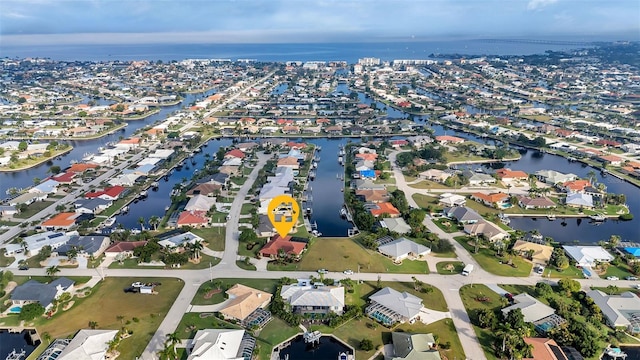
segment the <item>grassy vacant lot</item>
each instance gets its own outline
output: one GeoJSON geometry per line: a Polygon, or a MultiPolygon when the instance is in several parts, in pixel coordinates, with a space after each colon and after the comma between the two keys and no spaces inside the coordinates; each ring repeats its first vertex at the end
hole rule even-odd
{"type": "Polygon", "coordinates": [[[442,210],[442,206],[438,205],[438,198],[421,194],[413,194],[412,197],[419,207],[424,208],[426,208],[425,209],[430,207],[433,211],[436,209],[442,210]]]}
{"type": "Polygon", "coordinates": [[[451,219],[445,218],[440,218],[438,219],[434,219],[433,222],[442,230],[447,233],[451,233],[459,231],[463,230],[462,229],[457,223],[456,221],[451,219]]]}
{"type": "Polygon", "coordinates": [[[460,236],[455,238],[474,258],[484,270],[497,275],[502,276],[525,277],[530,275],[532,267],[532,263],[525,260],[519,256],[504,255],[503,257],[498,257],[495,252],[496,251],[480,246],[477,254],[474,253],[475,248],[468,242],[473,240],[466,236],[460,236]],[[507,265],[507,263],[510,258],[514,266],[507,265]]]}
{"type": "Polygon", "coordinates": [[[438,274],[447,275],[453,275],[460,274],[464,268],[464,264],[462,262],[456,261],[446,261],[442,262],[438,262],[436,265],[437,270],[438,274]]]}
{"type": "Polygon", "coordinates": [[[1,251],[0,254],[0,267],[6,267],[13,263],[15,261],[15,257],[9,257],[5,256],[4,251],[1,251]]]}
{"type": "MultiPolygon", "coordinates": [[[[460,290],[461,297],[466,310],[470,317],[472,322],[475,322],[477,318],[477,311],[483,309],[493,309],[504,306],[506,304],[505,299],[484,285],[478,284],[473,285],[465,285],[460,290]],[[488,301],[478,301],[479,298],[484,298],[488,301]]],[[[494,356],[492,347],[494,342],[493,334],[488,330],[486,330],[474,325],[474,329],[479,340],[482,348],[488,360],[496,360],[496,357],[494,356]]]]}
{"type": "Polygon", "coordinates": [[[604,275],[601,275],[602,279],[611,276],[615,276],[619,278],[620,279],[624,279],[629,276],[634,276],[636,275],[632,274],[628,265],[624,263],[620,263],[620,264],[616,266],[613,265],[609,265],[604,275]]]}
{"type": "Polygon", "coordinates": [[[211,284],[207,282],[201,285],[193,299],[191,304],[196,305],[207,305],[221,303],[225,298],[224,291],[232,286],[236,284],[241,284],[260,290],[271,293],[275,292],[279,280],[275,279],[252,279],[230,278],[220,278],[219,281],[221,292],[208,299],[204,299],[204,295],[211,289],[217,289],[217,283],[211,284]]]}
{"type": "MultiPolygon", "coordinates": [[[[181,280],[169,278],[108,278],[95,286],[90,296],[82,299],[74,298],[75,303],[69,310],[56,314],[49,320],[42,318],[36,321],[35,326],[41,334],[47,332],[54,338],[61,338],[73,335],[78,329],[87,328],[89,321],[96,321],[99,329],[119,329],[124,326],[133,331],[132,336],[122,341],[117,349],[121,352],[120,359],[134,359],[141,354],[177,297],[184,284],[181,280]],[[151,282],[162,282],[157,288],[158,295],[148,295],[125,293],[121,290],[136,281],[151,282]],[[120,321],[116,316],[124,316],[124,320],[120,321]]],[[[35,350],[38,352],[43,352],[46,345],[35,350]]]]}
{"type": "Polygon", "coordinates": [[[542,276],[544,278],[563,278],[580,279],[584,277],[582,270],[577,268],[573,265],[570,265],[568,268],[560,271],[555,268],[551,266],[546,267],[542,276]]]}
{"type": "MultiPolygon", "coordinates": [[[[421,181],[413,184],[409,184],[410,187],[417,189],[452,189],[452,187],[447,186],[442,183],[437,182],[429,180],[423,180],[421,181]]],[[[409,181],[409,179],[406,180],[409,181]]]]}
{"type": "Polygon", "coordinates": [[[38,213],[44,209],[48,207],[54,203],[53,201],[36,201],[28,206],[26,210],[17,214],[14,215],[14,217],[22,219],[27,219],[38,213]]]}
{"type": "Polygon", "coordinates": [[[208,313],[212,316],[205,315],[201,317],[201,313],[185,313],[176,329],[176,333],[180,339],[192,339],[197,331],[201,329],[241,329],[241,327],[219,319],[211,313],[208,313]]]}
{"type": "Polygon", "coordinates": [[[347,269],[357,271],[360,265],[360,272],[372,272],[403,273],[424,274],[428,273],[428,266],[426,261],[417,261],[405,260],[399,265],[394,263],[388,258],[374,251],[365,248],[354,240],[349,238],[321,238],[312,243],[300,262],[281,266],[269,263],[269,270],[289,270],[312,271],[322,268],[328,269],[330,271],[341,272],[347,269]]]}
{"type": "Polygon", "coordinates": [[[208,248],[215,251],[224,251],[225,243],[225,239],[226,229],[223,227],[217,227],[213,228],[208,228],[192,229],[191,232],[199,236],[205,240],[208,244],[208,248]]]}

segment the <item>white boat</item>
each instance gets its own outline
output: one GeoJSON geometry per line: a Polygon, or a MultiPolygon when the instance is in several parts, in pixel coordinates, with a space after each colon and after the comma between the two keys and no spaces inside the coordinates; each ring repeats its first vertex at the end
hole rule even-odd
{"type": "Polygon", "coordinates": [[[22,348],[20,352],[16,352],[16,351],[14,348],[13,351],[6,356],[5,360],[19,360],[25,357],[26,355],[24,348],[23,350],[22,348]]]}
{"type": "Polygon", "coordinates": [[[338,357],[338,360],[347,360],[348,358],[348,357],[347,353],[343,352],[341,352],[338,357]]]}
{"type": "Polygon", "coordinates": [[[590,219],[597,222],[601,222],[606,220],[606,217],[602,214],[594,214],[589,216],[590,219]]]}
{"type": "Polygon", "coordinates": [[[557,219],[556,218],[555,214],[549,214],[548,213],[547,218],[549,221],[553,221],[557,219]]]}
{"type": "Polygon", "coordinates": [[[623,352],[620,348],[615,347],[613,348],[607,348],[605,354],[606,352],[606,355],[614,359],[618,359],[620,358],[625,359],[627,356],[627,354],[623,352]]]}
{"type": "Polygon", "coordinates": [[[116,217],[111,217],[104,221],[103,224],[105,227],[109,227],[113,225],[116,221],[116,217]]]}

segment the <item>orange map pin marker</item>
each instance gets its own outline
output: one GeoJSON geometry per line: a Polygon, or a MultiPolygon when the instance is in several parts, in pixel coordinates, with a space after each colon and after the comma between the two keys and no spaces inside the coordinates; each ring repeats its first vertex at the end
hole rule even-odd
{"type": "Polygon", "coordinates": [[[281,237],[285,237],[296,224],[300,212],[298,204],[294,198],[289,195],[280,195],[275,197],[269,202],[267,215],[273,226],[281,237]]]}

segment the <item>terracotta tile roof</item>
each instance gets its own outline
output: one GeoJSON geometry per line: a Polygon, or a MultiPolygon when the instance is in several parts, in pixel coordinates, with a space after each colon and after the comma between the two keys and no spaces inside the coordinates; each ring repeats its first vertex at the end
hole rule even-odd
{"type": "Polygon", "coordinates": [[[233,157],[242,159],[246,156],[245,155],[241,150],[237,149],[233,149],[225,154],[225,158],[229,157],[233,157]]]}
{"type": "Polygon", "coordinates": [[[75,224],[75,219],[81,214],[73,212],[64,212],[56,215],[48,220],[47,220],[42,223],[42,226],[47,227],[69,227],[75,224]]]}
{"type": "Polygon", "coordinates": [[[377,217],[383,214],[387,214],[391,216],[396,216],[400,215],[400,211],[396,208],[389,202],[383,202],[376,204],[379,207],[376,209],[371,209],[370,211],[373,216],[377,217]]]}
{"type": "Polygon", "coordinates": [[[590,181],[586,180],[582,180],[581,179],[577,180],[570,181],[563,183],[563,186],[568,189],[572,191],[583,191],[585,187],[591,186],[591,185],[590,181]]]}
{"type": "Polygon", "coordinates": [[[369,153],[360,153],[355,155],[355,158],[361,159],[363,160],[374,161],[376,160],[378,156],[377,154],[369,153]]]}
{"type": "Polygon", "coordinates": [[[370,190],[366,189],[368,190],[356,190],[356,195],[364,197],[365,201],[368,202],[386,202],[389,200],[389,196],[387,190],[370,190]]]}
{"type": "Polygon", "coordinates": [[[295,165],[295,166],[299,165],[298,160],[297,158],[293,157],[285,157],[280,159],[279,159],[277,163],[277,166],[291,166],[295,165]]]}
{"type": "Polygon", "coordinates": [[[283,238],[279,235],[275,235],[270,241],[266,243],[260,251],[260,254],[267,257],[272,256],[277,256],[279,250],[281,249],[287,254],[300,255],[306,247],[306,243],[300,242],[295,242],[291,241],[291,236],[287,236],[283,238]]]}
{"type": "Polygon", "coordinates": [[[180,213],[177,222],[177,226],[186,225],[190,225],[192,224],[199,225],[208,224],[208,219],[205,212],[201,211],[184,211],[180,213]]]}
{"type": "Polygon", "coordinates": [[[500,193],[486,194],[478,192],[479,193],[474,193],[473,192],[472,197],[479,199],[483,201],[491,203],[495,203],[509,199],[509,195],[508,195],[504,193],[500,193]]]}
{"type": "Polygon", "coordinates": [[[228,317],[243,320],[249,316],[254,311],[270,301],[272,297],[272,294],[262,291],[240,284],[236,284],[225,292],[229,295],[229,300],[225,302],[225,306],[218,311],[228,317]]]}
{"type": "Polygon", "coordinates": [[[140,138],[135,137],[133,138],[120,140],[119,144],[139,144],[140,142],[140,138]]]}
{"type": "Polygon", "coordinates": [[[523,360],[528,360],[532,359],[539,360],[566,360],[568,359],[557,343],[553,339],[545,338],[524,338],[525,343],[533,346],[531,358],[523,358],[523,360]],[[556,352],[552,350],[553,346],[559,350],[558,356],[556,356],[556,352]]]}
{"type": "Polygon", "coordinates": [[[92,169],[97,168],[98,165],[85,163],[74,163],[66,170],[72,172],[79,173],[83,172],[89,169],[92,169]]]}
{"type": "Polygon", "coordinates": [[[125,241],[121,242],[118,242],[112,245],[104,251],[107,252],[118,252],[131,251],[136,248],[142,246],[143,246],[148,242],[146,241],[136,241],[132,242],[125,241]]]}
{"type": "Polygon", "coordinates": [[[441,135],[443,136],[436,136],[436,141],[441,142],[449,142],[458,143],[466,141],[462,138],[457,137],[453,136],[445,135],[441,135]]]}
{"type": "Polygon", "coordinates": [[[528,174],[526,172],[522,171],[515,171],[508,169],[503,168],[496,171],[496,174],[499,178],[504,179],[524,179],[528,178],[528,174]]]}
{"type": "Polygon", "coordinates": [[[73,181],[73,179],[76,175],[76,173],[71,171],[68,171],[63,174],[52,177],[52,179],[60,183],[69,183],[73,181]]]}

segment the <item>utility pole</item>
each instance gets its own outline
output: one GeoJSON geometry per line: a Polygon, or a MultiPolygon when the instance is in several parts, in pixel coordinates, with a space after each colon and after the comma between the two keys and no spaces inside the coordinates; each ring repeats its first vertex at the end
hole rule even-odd
{"type": "Polygon", "coordinates": [[[212,265],[210,261],[209,263],[209,268],[210,278],[210,282],[212,282],[213,278],[212,265]]]}

